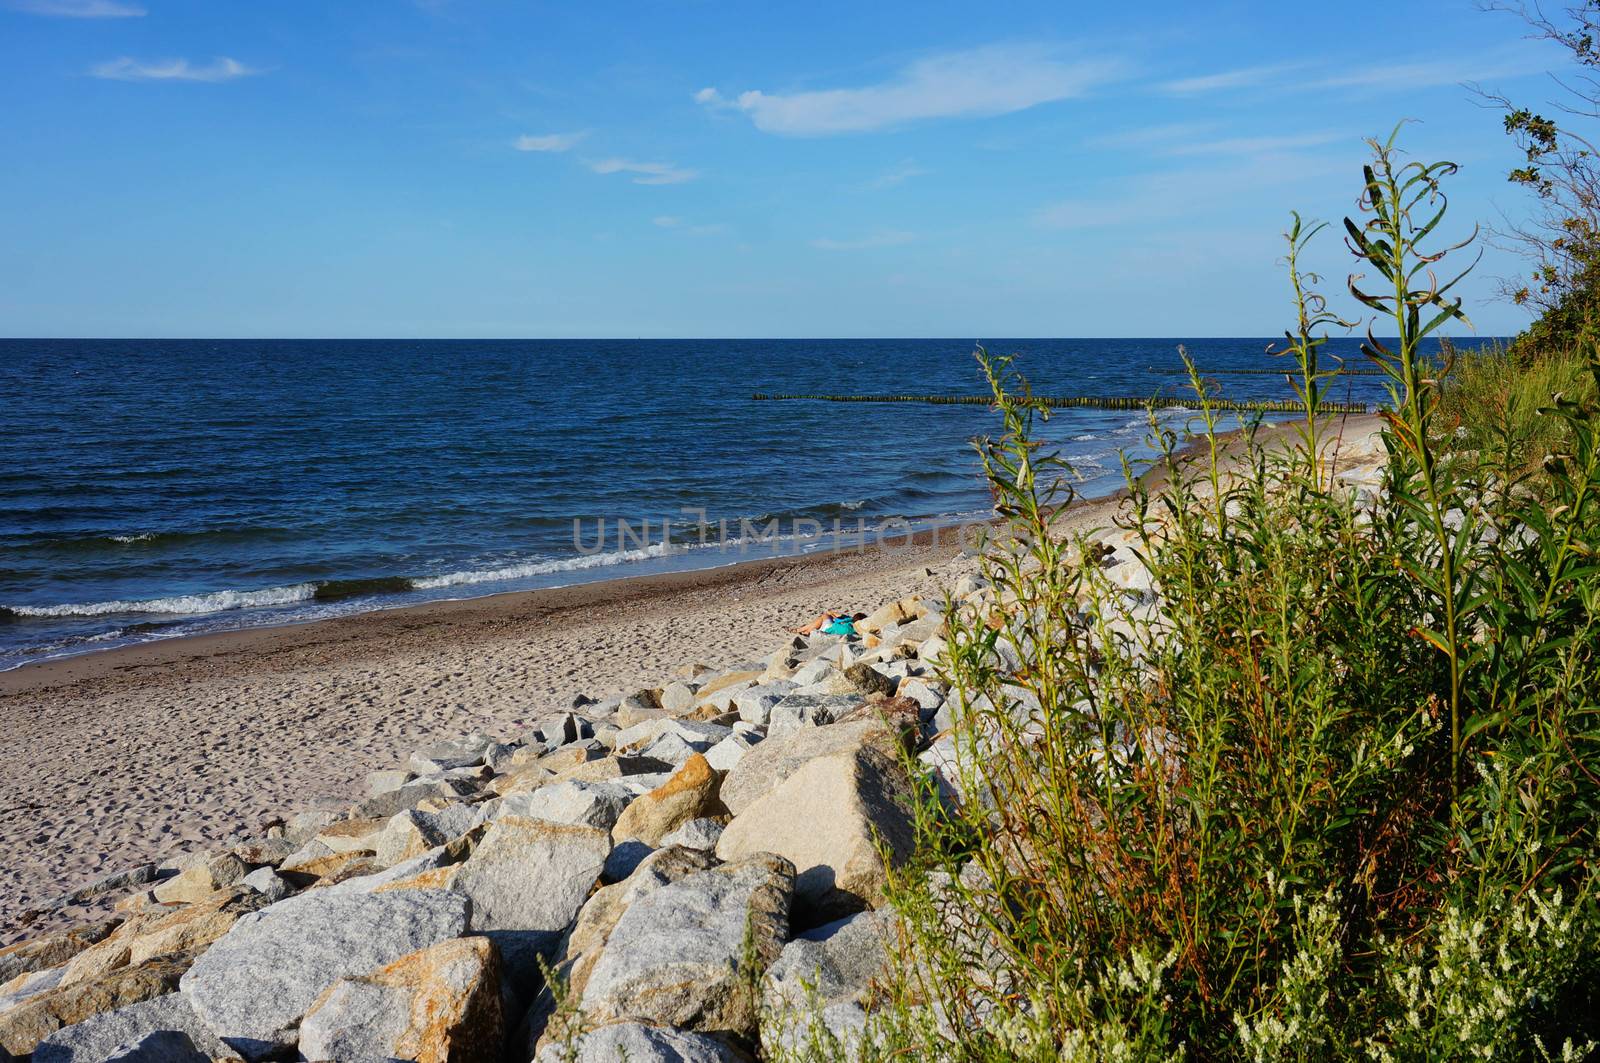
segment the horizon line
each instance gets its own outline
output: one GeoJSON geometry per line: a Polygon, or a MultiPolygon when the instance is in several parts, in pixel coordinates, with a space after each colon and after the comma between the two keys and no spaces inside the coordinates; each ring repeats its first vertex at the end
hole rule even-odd
{"type": "MultiPolygon", "coordinates": [[[[879,335],[875,336],[773,335],[727,336],[699,335],[663,336],[496,336],[473,337],[457,336],[252,336],[0,336],[0,343],[37,342],[455,342],[469,343],[478,342],[769,342],[773,341],[862,342],[894,340],[923,342],[952,341],[981,343],[999,341],[1084,340],[1137,340],[1182,343],[1203,340],[1281,340],[1282,332],[1168,336],[1146,335],[1000,335],[989,341],[941,335],[879,335]]],[[[1485,341],[1509,339],[1517,333],[1439,337],[1457,342],[1468,339],[1485,341]]],[[[1352,333],[1344,336],[1329,335],[1329,339],[1365,339],[1365,333],[1352,333]]]]}

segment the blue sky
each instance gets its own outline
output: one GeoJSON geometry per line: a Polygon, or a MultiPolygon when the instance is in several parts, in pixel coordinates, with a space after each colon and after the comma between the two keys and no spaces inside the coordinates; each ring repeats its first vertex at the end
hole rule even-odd
{"type": "MultiPolygon", "coordinates": [[[[1065,4],[633,2],[550,5],[499,0],[275,0],[0,0],[0,336],[652,336],[1198,336],[1274,334],[1290,319],[1279,262],[1289,209],[1336,221],[1354,205],[1366,138],[1411,117],[1402,143],[1418,157],[1459,161],[1451,215],[1458,234],[1526,207],[1504,178],[1515,149],[1462,81],[1543,103],[1558,54],[1469,0],[1394,4],[1065,4]]],[[[1493,298],[1493,278],[1517,272],[1518,262],[1491,248],[1466,294],[1481,333],[1507,334],[1524,324],[1522,312],[1493,298]]],[[[1339,290],[1349,266],[1338,235],[1327,232],[1311,259],[1339,290]]]]}

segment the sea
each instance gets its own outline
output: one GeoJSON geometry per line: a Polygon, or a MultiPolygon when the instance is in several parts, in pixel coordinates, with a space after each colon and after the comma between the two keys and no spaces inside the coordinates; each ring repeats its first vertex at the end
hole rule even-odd
{"type": "MultiPolygon", "coordinates": [[[[397,605],[736,563],[773,554],[810,552],[989,515],[991,503],[972,440],[999,431],[998,416],[986,406],[754,400],[755,393],[973,395],[986,391],[971,340],[12,340],[0,340],[0,668],[115,646],[246,626],[296,623],[397,605]]],[[[1038,395],[1187,396],[1175,339],[991,339],[990,352],[1011,355],[1038,395]]],[[[1140,410],[1060,409],[1039,432],[1071,465],[1074,490],[1090,497],[1122,487],[1124,455],[1137,466],[1151,455],[1149,418],[1140,410]]],[[[1265,338],[1187,340],[1187,349],[1202,370],[1284,370],[1265,338]]],[[[1225,398],[1292,398],[1287,380],[1270,372],[1215,376],[1225,398]]],[[[1365,403],[1383,399],[1382,379],[1355,375],[1339,382],[1328,398],[1365,403]]],[[[1362,366],[1356,339],[1336,338],[1324,350],[1362,366]]],[[[1162,412],[1162,424],[1182,432],[1196,414],[1183,407],[1162,412]]]]}

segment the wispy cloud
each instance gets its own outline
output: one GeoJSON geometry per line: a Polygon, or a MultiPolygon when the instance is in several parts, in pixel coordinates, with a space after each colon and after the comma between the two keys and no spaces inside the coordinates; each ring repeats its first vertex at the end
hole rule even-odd
{"type": "Polygon", "coordinates": [[[1306,87],[1316,89],[1415,89],[1453,85],[1494,78],[1519,76],[1542,73],[1549,68],[1548,57],[1529,52],[1521,54],[1503,53],[1491,56],[1455,57],[1440,60],[1366,67],[1313,80],[1306,87]]]}
{"type": "Polygon", "coordinates": [[[1548,69],[1548,57],[1523,45],[1475,55],[1453,54],[1444,58],[1386,65],[1348,65],[1336,73],[1328,73],[1326,64],[1288,63],[1252,66],[1165,82],[1157,88],[1172,95],[1192,95],[1272,84],[1273,88],[1288,91],[1348,89],[1415,89],[1444,86],[1497,77],[1513,77],[1541,73],[1548,69]]]}
{"type": "Polygon", "coordinates": [[[683,183],[699,177],[698,171],[679,167],[674,164],[655,162],[640,162],[619,158],[588,161],[587,166],[594,172],[600,174],[633,174],[633,183],[643,185],[665,185],[683,183]]]}
{"type": "Polygon", "coordinates": [[[1331,132],[1310,133],[1275,136],[1235,137],[1168,145],[1163,153],[1176,156],[1219,155],[1259,155],[1265,153],[1280,152],[1324,145],[1343,139],[1349,139],[1353,143],[1360,143],[1357,139],[1346,134],[1331,132]]]}
{"type": "Polygon", "coordinates": [[[886,230],[878,230],[862,238],[843,240],[827,238],[818,238],[810,241],[810,247],[826,251],[851,251],[903,245],[912,242],[916,237],[909,232],[886,230]]]}
{"type": "Polygon", "coordinates": [[[231,58],[221,57],[206,65],[195,65],[184,59],[153,61],[139,61],[126,56],[94,66],[89,72],[91,76],[103,79],[125,81],[165,81],[222,82],[259,74],[260,70],[249,67],[231,58]]]}
{"type": "Polygon", "coordinates": [[[14,10],[30,14],[51,17],[90,19],[129,18],[146,16],[147,12],[143,7],[114,0],[12,0],[7,6],[14,10]]]}
{"type": "Polygon", "coordinates": [[[1177,95],[1193,95],[1229,89],[1258,86],[1296,68],[1297,64],[1270,64],[1253,66],[1174,80],[1163,83],[1160,87],[1162,91],[1177,95]]]}
{"type": "Polygon", "coordinates": [[[701,237],[721,234],[728,231],[728,226],[722,223],[700,224],[690,224],[680,217],[674,216],[658,216],[652,219],[653,224],[661,228],[672,230],[691,236],[701,237]]]}
{"type": "Polygon", "coordinates": [[[526,152],[567,152],[587,135],[586,131],[573,133],[519,136],[514,143],[516,150],[526,152]]]}
{"type": "Polygon", "coordinates": [[[729,100],[713,87],[700,90],[694,98],[703,105],[742,111],[763,132],[799,136],[816,136],[877,130],[928,119],[1001,115],[1081,95],[1117,76],[1123,65],[1113,60],[1062,61],[1039,47],[998,45],[927,57],[908,66],[890,81],[860,87],[787,93],[743,92],[729,100]]]}
{"type": "Polygon", "coordinates": [[[875,190],[879,190],[898,186],[915,177],[925,175],[930,172],[909,159],[902,162],[892,169],[868,182],[867,187],[875,190]]]}

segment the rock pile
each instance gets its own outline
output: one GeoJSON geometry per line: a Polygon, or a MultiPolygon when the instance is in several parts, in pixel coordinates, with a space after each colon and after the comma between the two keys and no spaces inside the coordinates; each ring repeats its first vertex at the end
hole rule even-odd
{"type": "MultiPolygon", "coordinates": [[[[241,1059],[476,1061],[743,1060],[792,1036],[808,993],[819,995],[827,1027],[846,1039],[861,1030],[893,925],[884,905],[885,865],[911,853],[912,788],[903,753],[924,750],[950,720],[934,661],[944,646],[942,604],[911,597],[889,604],[857,624],[857,634],[794,637],[766,658],[723,669],[690,666],[657,687],[597,700],[584,696],[509,741],[478,734],[421,748],[402,766],[369,775],[369,797],[344,810],[310,810],[263,826],[260,838],[115,875],[66,899],[126,890],[111,919],[0,949],[0,1057],[63,1063],[241,1059]]],[[[977,599],[990,592],[970,578],[961,593],[977,599]]]]}

